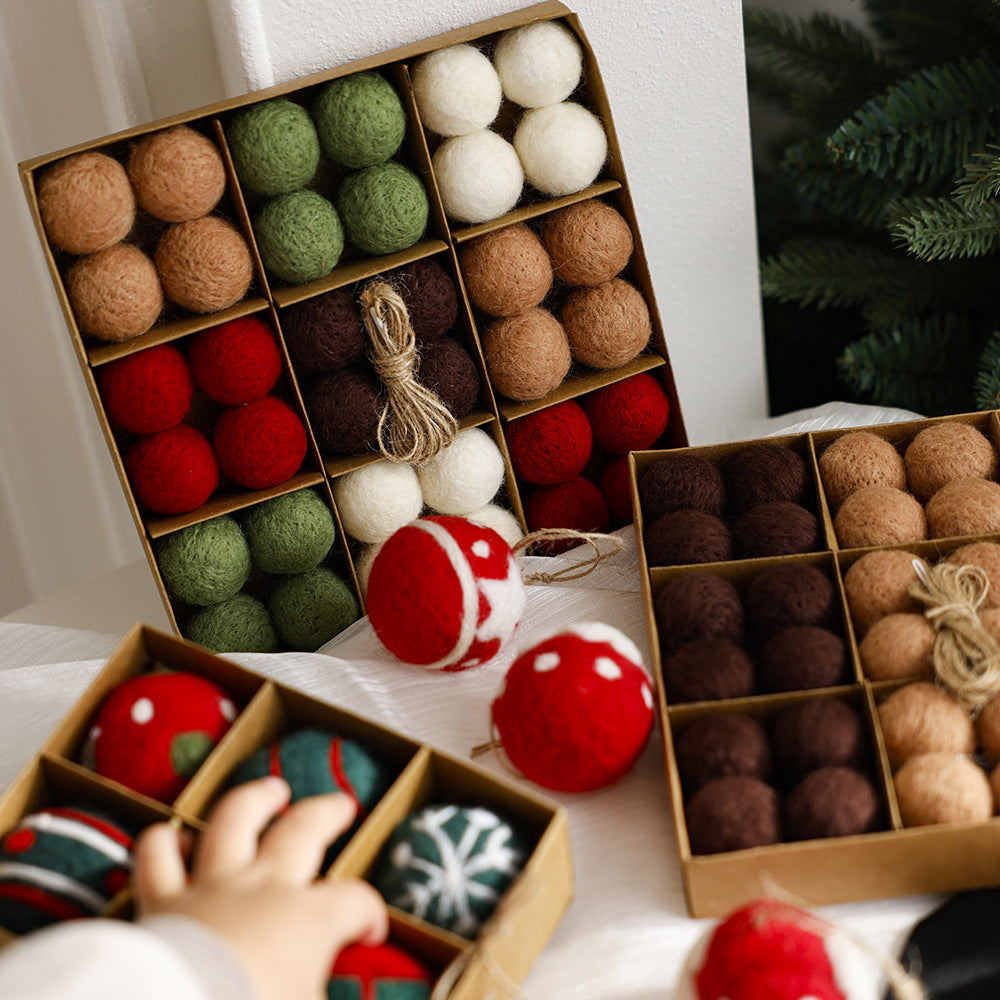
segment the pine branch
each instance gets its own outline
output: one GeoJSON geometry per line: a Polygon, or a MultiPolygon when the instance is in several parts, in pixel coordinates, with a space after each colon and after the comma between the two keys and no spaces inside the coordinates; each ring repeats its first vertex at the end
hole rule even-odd
{"type": "Polygon", "coordinates": [[[976,408],[980,410],[1000,409],[1000,331],[993,331],[978,361],[974,390],[976,408]]]}
{"type": "Polygon", "coordinates": [[[927,261],[965,257],[985,256],[1000,248],[1000,202],[984,202],[972,210],[953,200],[942,198],[903,199],[893,206],[889,216],[890,229],[896,239],[918,258],[927,261]]]}
{"type": "Polygon", "coordinates": [[[953,194],[964,206],[971,209],[1000,194],[1000,146],[988,143],[986,152],[976,153],[974,159],[965,166],[965,175],[956,187],[953,194]]]}
{"type": "Polygon", "coordinates": [[[1000,31],[997,20],[990,9],[995,6],[993,0],[963,0],[957,3],[948,3],[941,0],[861,0],[867,21],[882,46],[898,57],[906,59],[913,68],[952,60],[1000,43],[1000,31]]]}

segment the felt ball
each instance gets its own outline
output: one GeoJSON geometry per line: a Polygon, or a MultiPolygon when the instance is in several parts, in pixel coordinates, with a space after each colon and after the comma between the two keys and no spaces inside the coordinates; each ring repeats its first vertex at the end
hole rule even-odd
{"type": "Polygon", "coordinates": [[[239,181],[258,194],[269,196],[285,194],[307,185],[317,170],[320,157],[320,144],[314,123],[306,109],[291,100],[280,98],[252,105],[236,114],[226,130],[226,137],[239,181]]]}
{"type": "Polygon", "coordinates": [[[664,686],[668,702],[679,703],[738,698],[753,695],[755,686],[753,662],[743,649],[726,639],[710,637],[691,641],[681,646],[662,663],[664,686]]]}
{"type": "Polygon", "coordinates": [[[619,630],[601,622],[585,622],[562,628],[520,652],[507,671],[500,690],[492,705],[492,720],[509,761],[530,780],[547,789],[564,792],[591,791],[614,783],[631,770],[645,747],[653,725],[654,702],[650,679],[637,646],[619,630]]]}
{"type": "Polygon", "coordinates": [[[253,261],[245,238],[234,225],[216,216],[205,216],[191,221],[171,224],[160,238],[154,254],[154,260],[166,297],[183,308],[195,313],[204,314],[228,308],[241,300],[247,292],[253,278],[253,261]]]}
{"type": "Polygon", "coordinates": [[[820,768],[835,767],[860,768],[867,756],[865,728],[858,712],[845,702],[830,698],[817,697],[797,702],[780,710],[774,719],[771,731],[771,745],[776,769],[785,781],[796,784],[807,774],[820,768]]]}
{"type": "Polygon", "coordinates": [[[619,455],[651,448],[665,431],[669,422],[670,408],[669,400],[660,383],[649,373],[640,373],[624,380],[613,383],[586,396],[583,405],[592,427],[595,443],[607,452],[619,455]]]}
{"type": "Polygon", "coordinates": [[[633,512],[630,474],[627,455],[616,455],[611,458],[600,473],[597,484],[608,507],[612,528],[632,523],[634,517],[633,512]]]}
{"type": "Polygon", "coordinates": [[[419,517],[424,501],[419,479],[413,466],[383,459],[337,477],[333,482],[334,498],[345,532],[359,541],[369,543],[384,541],[400,528],[419,517]]]}
{"type": "Polygon", "coordinates": [[[154,544],[157,564],[167,590],[173,597],[192,605],[210,605],[226,600],[241,590],[249,577],[251,569],[251,556],[247,541],[239,525],[232,517],[222,515],[206,521],[191,525],[157,540],[154,544]]]}
{"type": "Polygon", "coordinates": [[[106,415],[112,425],[130,433],[147,434],[167,429],[180,423],[190,408],[194,391],[192,375],[183,354],[170,344],[161,344],[119,359],[97,369],[97,381],[106,415]]]}
{"type": "Polygon", "coordinates": [[[485,130],[447,139],[434,151],[432,164],[443,206],[449,218],[458,222],[473,224],[489,221],[507,213],[518,203],[524,184],[524,173],[516,151],[509,142],[494,132],[485,130]]]}
{"type": "Polygon", "coordinates": [[[340,260],[344,244],[344,228],[339,213],[330,202],[316,191],[305,189],[290,192],[268,200],[258,210],[253,219],[253,228],[264,267],[281,280],[296,285],[320,279],[329,274],[340,260]]]}
{"type": "Polygon", "coordinates": [[[931,538],[976,534],[990,534],[1000,531],[1000,483],[978,478],[952,480],[938,490],[926,504],[926,521],[928,533],[931,538]]]}
{"type": "Polygon", "coordinates": [[[769,691],[786,691],[825,687],[843,683],[848,679],[848,655],[844,640],[832,631],[818,626],[804,625],[786,629],[772,636],[760,649],[758,665],[761,687],[769,691]]]}
{"type": "Polygon", "coordinates": [[[471,45],[463,43],[438,49],[420,57],[414,63],[411,75],[412,86],[419,113],[425,127],[441,136],[462,136],[487,128],[497,116],[502,98],[501,82],[493,65],[483,52],[471,45]]]}
{"type": "Polygon", "coordinates": [[[289,351],[294,361],[310,371],[317,372],[335,371],[362,360],[367,340],[358,304],[351,288],[341,287],[291,305],[281,312],[280,321],[289,351]]]}
{"type": "Polygon", "coordinates": [[[565,329],[573,359],[598,370],[609,370],[623,365],[641,353],[653,335],[648,307],[641,293],[634,286],[620,278],[615,278],[592,288],[578,288],[571,292],[565,301],[560,312],[560,319],[565,329]]]}
{"type": "Polygon", "coordinates": [[[357,455],[378,449],[378,421],[386,405],[386,399],[381,385],[370,371],[355,366],[322,375],[310,384],[305,393],[305,405],[317,442],[323,451],[339,455],[357,455]]]}
{"type": "Polygon", "coordinates": [[[103,700],[92,720],[84,752],[97,774],[121,784],[133,791],[163,802],[173,801],[225,734],[237,715],[237,706],[227,692],[214,682],[193,673],[161,671],[134,676],[116,685],[103,700]]]}
{"type": "Polygon", "coordinates": [[[493,62],[500,80],[504,94],[509,100],[528,109],[565,101],[579,84],[583,69],[581,46],[572,32],[559,21],[539,21],[505,31],[500,37],[493,54],[493,62]]]}
{"type": "Polygon", "coordinates": [[[648,522],[670,511],[686,509],[695,509],[718,517],[722,516],[725,504],[725,486],[718,466],[703,456],[682,452],[675,452],[658,459],[641,474],[638,481],[638,488],[642,509],[648,522]]]}
{"type": "Polygon", "coordinates": [[[997,542],[981,541],[960,546],[947,557],[946,562],[959,566],[969,565],[978,567],[987,574],[989,585],[979,610],[1000,608],[1000,546],[997,542]]]}
{"type": "Polygon", "coordinates": [[[992,765],[1000,761],[1000,697],[995,696],[982,707],[975,719],[975,725],[977,744],[979,750],[992,765]]]}
{"type": "Polygon", "coordinates": [[[518,564],[509,545],[493,529],[459,517],[432,516],[419,519],[399,529],[386,540],[375,559],[369,577],[367,600],[370,623],[381,643],[400,660],[430,669],[462,670],[484,663],[493,657],[514,632],[525,608],[525,588],[518,564]]]}
{"type": "Polygon", "coordinates": [[[519,522],[512,512],[496,504],[491,503],[477,510],[465,515],[469,520],[493,529],[513,548],[521,539],[524,535],[524,530],[519,522]]]}
{"type": "Polygon", "coordinates": [[[608,146],[604,128],[599,118],[580,104],[564,101],[527,110],[518,122],[513,139],[513,145],[521,162],[527,182],[548,197],[560,197],[581,191],[596,180],[607,158],[608,146]]]}
{"type": "Polygon", "coordinates": [[[988,438],[973,425],[955,421],[943,421],[926,427],[917,434],[907,447],[903,458],[912,491],[919,500],[926,502],[946,484],[959,479],[973,478],[994,479],[997,473],[997,455],[988,438]]]}
{"type": "Polygon", "coordinates": [[[182,631],[185,638],[218,653],[239,652],[255,652],[272,653],[278,650],[278,639],[272,619],[265,605],[258,599],[246,593],[239,593],[225,601],[202,608],[192,614],[183,625],[182,631]]]}
{"type": "MultiPolygon", "coordinates": [[[[525,515],[529,531],[533,532],[545,529],[571,529],[582,532],[607,532],[610,522],[610,515],[599,489],[589,480],[579,475],[558,484],[537,487],[525,503],[525,515]]],[[[577,538],[545,542],[544,550],[546,554],[557,554],[581,543],[577,538]]]]}
{"type": "Polygon", "coordinates": [[[850,565],[844,575],[845,591],[856,631],[862,633],[881,617],[894,612],[918,613],[924,609],[921,601],[909,594],[909,588],[918,579],[914,562],[926,569],[927,565],[923,559],[906,550],[883,550],[867,553],[850,565]]]}
{"type": "Polygon", "coordinates": [[[831,766],[820,768],[808,774],[789,796],[785,808],[785,832],[789,840],[806,840],[829,837],[852,836],[869,832],[876,827],[879,809],[878,798],[872,783],[858,771],[847,767],[831,766]]]}
{"type": "Polygon", "coordinates": [[[507,445],[514,471],[527,482],[537,485],[554,485],[581,474],[590,458],[592,447],[592,434],[590,424],[582,407],[575,400],[565,400],[512,421],[506,427],[507,445]]]}
{"type": "Polygon", "coordinates": [[[389,254],[409,248],[419,240],[426,229],[429,213],[428,199],[422,182],[414,172],[399,163],[391,161],[366,168],[347,177],[338,191],[337,206],[347,239],[361,251],[372,254],[389,254]]]}
{"type": "Polygon", "coordinates": [[[504,482],[505,466],[504,459],[492,436],[477,427],[469,427],[462,431],[435,456],[417,467],[417,475],[425,503],[437,513],[463,515],[483,507],[495,497],[504,482]]]}
{"type": "Polygon", "coordinates": [[[697,791],[687,804],[685,817],[692,854],[712,854],[768,845],[778,842],[781,838],[780,802],[776,790],[760,779],[746,775],[730,775],[708,782],[697,791]]]}
{"type": "Polygon", "coordinates": [[[681,509],[667,512],[649,523],[645,533],[646,558],[649,566],[667,566],[722,561],[729,560],[733,553],[732,535],[726,524],[716,516],[695,509],[681,509]]]}
{"type": "Polygon", "coordinates": [[[927,521],[923,506],[910,494],[889,486],[875,485],[861,488],[846,498],[835,516],[834,528],[838,541],[843,548],[887,545],[901,543],[906,544],[924,540],[927,536],[927,521]]]}
{"type": "Polygon", "coordinates": [[[759,639],[765,639],[786,628],[803,625],[834,626],[839,603],[838,596],[830,577],[815,566],[799,563],[784,563],[756,572],[747,585],[744,596],[744,605],[749,628],[759,639]]]}
{"type": "Polygon", "coordinates": [[[681,575],[667,582],[655,596],[653,603],[660,645],[668,653],[693,640],[705,638],[721,638],[741,646],[744,638],[744,611],[739,592],[730,580],[714,574],[695,571],[681,575]]]}
{"type": "Polygon", "coordinates": [[[494,317],[514,316],[540,305],[552,286],[552,265],[547,252],[536,234],[523,222],[491,232],[465,245],[460,252],[459,258],[469,297],[475,306],[494,317]]]}
{"type": "Polygon", "coordinates": [[[307,434],[301,418],[286,402],[272,395],[266,395],[244,406],[228,409],[219,418],[214,429],[213,442],[222,472],[236,483],[250,489],[262,489],[278,485],[290,479],[301,467],[308,448],[307,434]]]}
{"type": "Polygon", "coordinates": [[[516,401],[529,401],[542,398],[561,384],[569,371],[572,358],[565,330],[552,314],[540,308],[534,308],[521,315],[494,320],[486,328],[481,338],[482,347],[488,372],[497,392],[516,401]]]}
{"type": "Polygon", "coordinates": [[[878,716],[888,758],[894,771],[912,757],[932,752],[945,752],[953,754],[971,754],[975,749],[974,725],[969,715],[959,702],[932,682],[916,681],[899,688],[878,704],[878,716]]]}
{"type": "Polygon", "coordinates": [[[498,813],[481,806],[435,803],[408,814],[393,830],[374,869],[372,883],[388,903],[434,925],[472,940],[527,861],[528,845],[525,836],[498,813]]]}
{"type": "Polygon", "coordinates": [[[211,444],[201,432],[187,425],[181,424],[141,438],[132,444],[125,455],[124,464],[132,490],[139,504],[154,513],[166,515],[188,513],[203,505],[216,489],[219,479],[219,467],[211,444]]]}
{"type": "Polygon", "coordinates": [[[153,261],[139,249],[129,244],[119,244],[81,258],[75,262],[66,274],[66,290],[77,323],[82,333],[106,341],[118,343],[134,339],[149,330],[157,320],[163,308],[163,290],[153,261]]]}
{"type": "Polygon", "coordinates": [[[994,800],[990,783],[984,771],[968,757],[951,752],[928,752],[912,757],[894,774],[894,784],[901,817],[905,826],[912,827],[941,823],[986,822],[994,813],[994,800]]]}
{"type": "Polygon", "coordinates": [[[328,554],[335,540],[336,530],[331,510],[313,489],[302,489],[266,500],[246,511],[242,524],[253,564],[265,573],[278,574],[293,574],[305,572],[318,566],[328,554]]]}
{"type": "Polygon", "coordinates": [[[872,485],[885,485],[900,490],[907,490],[906,472],[902,456],[888,440],[870,431],[851,431],[838,437],[820,453],[818,462],[823,488],[832,511],[836,511],[849,495],[862,487],[872,485]]]}
{"type": "Polygon", "coordinates": [[[727,495],[728,508],[732,516],[738,517],[760,504],[778,502],[805,503],[809,490],[809,471],[804,459],[790,447],[778,444],[762,443],[747,446],[727,458],[721,468],[727,495]]]}
{"type": "Polygon", "coordinates": [[[923,614],[907,612],[896,612],[885,616],[873,623],[865,633],[859,644],[858,650],[863,672],[868,679],[876,681],[933,676],[933,650],[937,634],[933,626],[923,614]]]}
{"type": "Polygon", "coordinates": [[[104,813],[72,804],[42,807],[22,816],[0,839],[0,926],[15,934],[25,934],[64,920],[98,916],[116,893],[128,885],[132,859],[133,838],[131,829],[104,813]]]}
{"type": "Polygon", "coordinates": [[[419,344],[429,345],[439,340],[452,328],[458,318],[458,294],[455,282],[442,265],[432,258],[422,258],[390,273],[391,282],[406,306],[412,328],[419,344]]]}
{"type": "Polygon", "coordinates": [[[436,977],[431,968],[403,948],[388,942],[377,945],[358,943],[350,944],[340,950],[333,964],[326,987],[326,1000],[355,1000],[366,997],[402,1000],[430,1000],[431,989],[436,977]]]}
{"type": "Polygon", "coordinates": [[[479,372],[471,354],[455,338],[443,337],[422,350],[417,375],[419,382],[436,395],[455,418],[460,419],[473,411],[479,399],[480,383],[479,372]]]}
{"type": "Polygon", "coordinates": [[[277,631],[284,645],[293,650],[313,652],[344,630],[360,616],[356,597],[350,587],[328,567],[320,566],[301,573],[279,576],[272,584],[267,599],[267,606],[277,631]]]}
{"type": "Polygon", "coordinates": [[[124,167],[111,156],[94,150],[69,156],[51,166],[41,175],[37,187],[38,208],[46,235],[53,247],[75,254],[90,254],[112,247],[128,235],[134,222],[136,206],[134,193],[124,167]]]}
{"type": "Polygon", "coordinates": [[[282,372],[282,356],[275,337],[267,323],[254,315],[234,319],[194,335],[190,343],[188,356],[194,380],[200,389],[213,400],[231,406],[252,402],[271,392],[282,372]]]}
{"type": "Polygon", "coordinates": [[[750,558],[786,555],[813,551],[820,547],[822,539],[820,522],[814,514],[801,505],[788,501],[776,501],[757,505],[740,516],[733,526],[732,532],[735,554],[741,558],[750,558]]]}
{"type": "Polygon", "coordinates": [[[399,96],[389,82],[379,73],[368,71],[356,73],[333,80],[324,86],[312,106],[312,114],[322,150],[336,163],[352,168],[363,168],[384,162],[394,155],[402,143],[406,130],[406,114],[399,96]]]}
{"type": "Polygon", "coordinates": [[[558,210],[545,218],[539,233],[552,261],[555,275],[568,284],[578,286],[597,286],[617,276],[627,266],[634,248],[634,240],[628,223],[618,211],[603,201],[588,199],[558,210]]]}
{"type": "Polygon", "coordinates": [[[354,559],[354,568],[362,595],[366,598],[371,568],[383,543],[379,542],[364,546],[354,559]]]}
{"type": "Polygon", "coordinates": [[[690,796],[709,781],[728,776],[743,775],[768,780],[772,771],[772,752],[766,731],[756,719],[742,712],[729,712],[698,717],[674,739],[674,756],[685,793],[690,796]]]}
{"type": "Polygon", "coordinates": [[[188,221],[205,215],[213,210],[224,194],[226,186],[226,175],[222,157],[215,143],[205,135],[185,125],[178,125],[145,136],[133,147],[128,159],[127,170],[139,207],[156,218],[168,222],[188,221]]]}

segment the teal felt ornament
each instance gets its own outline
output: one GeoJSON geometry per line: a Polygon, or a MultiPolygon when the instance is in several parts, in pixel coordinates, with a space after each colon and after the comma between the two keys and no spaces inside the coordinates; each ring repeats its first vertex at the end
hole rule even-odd
{"type": "Polygon", "coordinates": [[[270,199],[257,212],[253,220],[253,227],[264,266],[273,275],[291,284],[299,284],[325,277],[338,263],[343,249],[344,233],[337,211],[329,201],[313,190],[298,190],[270,199]]]}
{"type": "Polygon", "coordinates": [[[321,566],[303,573],[278,577],[272,586],[267,603],[276,628],[285,645],[291,649],[313,652],[342,631],[359,617],[358,602],[353,592],[343,580],[330,569],[321,566]]]}
{"type": "Polygon", "coordinates": [[[312,489],[303,489],[267,500],[249,510],[243,520],[243,526],[253,564],[264,572],[274,574],[298,574],[317,567],[328,553],[335,539],[336,530],[331,510],[312,489]]]}
{"type": "Polygon", "coordinates": [[[311,180],[319,164],[320,145],[314,124],[306,109],[292,101],[280,98],[253,105],[237,114],[225,133],[238,178],[242,184],[261,195],[272,196],[287,193],[303,187],[311,180]]]}
{"type": "Polygon", "coordinates": [[[337,207],[348,240],[363,252],[377,255],[392,253],[409,248],[421,238],[427,225],[429,206],[424,186],[416,174],[401,164],[391,161],[366,168],[346,178],[338,194],[337,207]]]}
{"type": "Polygon", "coordinates": [[[198,606],[217,604],[237,594],[248,579],[251,569],[250,550],[242,530],[233,518],[223,515],[207,521],[195,524],[160,539],[155,545],[158,568],[168,591],[176,599],[198,606]]]}
{"type": "Polygon", "coordinates": [[[270,615],[263,603],[249,594],[239,593],[225,601],[200,609],[191,615],[181,629],[186,638],[216,652],[275,652],[278,648],[278,637],[270,615]]]}
{"type": "Polygon", "coordinates": [[[406,129],[406,115],[399,97],[387,80],[379,74],[369,71],[335,79],[326,85],[313,105],[313,116],[323,151],[336,162],[349,168],[363,168],[384,162],[395,154],[403,140],[406,129]]]}

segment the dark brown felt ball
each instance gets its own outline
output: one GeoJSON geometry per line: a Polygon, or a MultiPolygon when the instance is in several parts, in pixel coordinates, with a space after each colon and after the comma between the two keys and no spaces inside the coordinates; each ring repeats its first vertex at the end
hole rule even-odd
{"type": "Polygon", "coordinates": [[[784,445],[764,443],[747,446],[723,461],[722,473],[726,488],[728,508],[730,515],[737,518],[752,508],[764,503],[784,501],[800,504],[806,500],[809,488],[809,473],[804,460],[796,451],[784,445]]]}
{"type": "Polygon", "coordinates": [[[927,426],[917,434],[905,450],[904,458],[911,489],[917,498],[926,502],[946,484],[958,479],[973,478],[993,479],[997,473],[997,455],[988,438],[974,426],[958,421],[945,421],[927,426]]]}
{"type": "Polygon", "coordinates": [[[758,721],[745,713],[733,712],[703,716],[693,721],[674,741],[674,754],[686,797],[690,796],[710,780],[733,775],[745,775],[765,780],[770,778],[772,767],[771,746],[766,732],[758,721]]]}
{"type": "Polygon", "coordinates": [[[831,631],[817,626],[796,626],[775,634],[761,647],[759,655],[759,680],[762,689],[773,692],[800,690],[831,686],[847,682],[848,664],[846,647],[842,638],[831,631]]]}
{"type": "Polygon", "coordinates": [[[677,453],[661,457],[640,476],[638,484],[639,495],[644,516],[650,521],[672,510],[693,509],[721,517],[725,506],[725,492],[721,472],[716,464],[699,455],[677,453]]]}
{"type": "Polygon", "coordinates": [[[978,478],[955,479],[941,487],[926,504],[927,531],[930,537],[937,538],[976,534],[988,534],[1000,532],[1000,483],[978,478]]]}
{"type": "Polygon", "coordinates": [[[662,662],[662,672],[668,703],[680,703],[738,698],[754,694],[754,666],[749,656],[742,648],[727,640],[716,638],[704,638],[687,643],[662,662]]]}
{"type": "Polygon", "coordinates": [[[903,491],[907,486],[906,472],[902,456],[887,439],[868,431],[851,431],[837,438],[822,451],[818,460],[822,485],[831,510],[835,512],[849,495],[862,487],[870,485],[887,485],[903,491]]]}
{"type": "Polygon", "coordinates": [[[949,555],[946,561],[954,565],[974,565],[983,570],[989,579],[989,586],[980,609],[1000,608],[1000,543],[985,541],[980,541],[961,546],[949,555]]]}
{"type": "Polygon", "coordinates": [[[524,224],[516,224],[481,236],[464,246],[459,255],[462,271],[469,296],[474,305],[494,317],[514,316],[537,306],[543,301],[552,284],[552,263],[538,236],[524,224]]]}
{"type": "Polygon", "coordinates": [[[458,315],[458,296],[454,280],[438,261],[426,258],[411,263],[391,273],[391,283],[404,301],[418,343],[425,345],[435,342],[452,328],[458,315]]]}
{"type": "Polygon", "coordinates": [[[729,528],[721,519],[702,511],[685,509],[670,511],[651,522],[645,530],[646,559],[650,566],[664,566],[703,563],[729,560],[732,555],[732,539],[729,528]]]}
{"type": "Polygon", "coordinates": [[[785,781],[794,786],[808,772],[824,767],[832,766],[861,767],[866,757],[865,732],[860,714],[845,702],[828,698],[811,698],[796,703],[780,711],[775,718],[771,730],[771,745],[776,769],[785,781]]]}
{"type": "Polygon", "coordinates": [[[652,336],[652,326],[648,307],[640,291],[621,278],[613,278],[600,285],[575,289],[566,299],[560,312],[560,319],[566,331],[572,355],[575,360],[598,370],[609,370],[625,364],[642,352],[652,336]]]}
{"type": "Polygon", "coordinates": [[[689,572],[670,581],[654,597],[654,612],[657,624],[659,642],[664,653],[670,654],[685,643],[698,639],[711,637],[725,639],[741,645],[744,637],[744,612],[739,592],[729,580],[711,573],[689,572]]]}
{"type": "Polygon", "coordinates": [[[291,305],[280,312],[279,319],[292,360],[311,372],[325,372],[334,371],[361,360],[367,341],[359,305],[353,291],[347,287],[341,287],[291,305]]]}
{"type": "Polygon", "coordinates": [[[800,563],[778,565],[758,572],[751,579],[743,596],[748,628],[759,639],[765,639],[786,628],[801,625],[816,625],[827,627],[834,625],[837,605],[837,596],[831,579],[817,567],[800,563]]]}
{"type": "Polygon", "coordinates": [[[308,388],[305,395],[305,405],[319,446],[323,451],[339,455],[355,455],[377,450],[378,446],[377,430],[380,415],[386,404],[386,399],[376,378],[366,370],[355,367],[350,367],[319,376],[308,388]]]}
{"type": "Polygon", "coordinates": [[[560,385],[568,372],[572,360],[565,330],[553,315],[542,308],[534,308],[520,315],[498,319],[489,324],[481,338],[482,346],[487,368],[495,389],[502,395],[518,401],[527,401],[541,398],[560,385]]]}
{"type": "Polygon", "coordinates": [[[733,544],[736,555],[741,558],[751,558],[794,554],[812,551],[820,546],[820,523],[813,513],[798,504],[788,501],[775,501],[757,505],[740,516],[733,527],[733,544]]]}
{"type": "Polygon", "coordinates": [[[785,833],[789,840],[802,840],[863,834],[875,828],[879,811],[878,798],[873,785],[862,773],[847,767],[832,766],[821,768],[808,774],[788,798],[785,807],[785,833]]]}
{"type": "Polygon", "coordinates": [[[444,337],[429,346],[421,350],[419,367],[417,373],[418,380],[439,397],[454,417],[460,418],[468,414],[475,408],[479,395],[480,384],[479,373],[471,355],[458,341],[451,337],[444,337]]]}
{"type": "Polygon", "coordinates": [[[688,803],[685,810],[688,835],[692,854],[710,854],[744,849],[778,843],[782,837],[779,796],[775,789],[759,779],[744,775],[736,775],[716,779],[703,786],[688,803]]]}
{"type": "Polygon", "coordinates": [[[634,242],[630,227],[622,215],[607,203],[594,199],[582,201],[558,210],[545,218],[540,229],[541,238],[552,260],[556,276],[568,284],[580,286],[596,286],[618,275],[626,266],[632,254],[634,242]]]}
{"type": "Polygon", "coordinates": [[[927,522],[923,506],[910,494],[890,486],[873,485],[861,488],[847,497],[834,518],[834,528],[839,544],[843,548],[906,544],[924,540],[927,536],[927,522]]]}
{"type": "Polygon", "coordinates": [[[909,594],[909,588],[917,579],[914,561],[926,569],[926,561],[904,549],[888,549],[867,553],[850,565],[844,575],[845,592],[856,631],[861,635],[878,619],[894,612],[922,613],[923,606],[919,600],[909,594]]]}

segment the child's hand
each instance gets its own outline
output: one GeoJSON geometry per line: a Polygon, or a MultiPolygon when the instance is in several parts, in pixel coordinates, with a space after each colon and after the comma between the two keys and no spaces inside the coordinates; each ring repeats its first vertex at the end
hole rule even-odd
{"type": "Polygon", "coordinates": [[[333,959],[344,945],[359,940],[369,944],[381,943],[387,932],[387,910],[379,894],[368,884],[355,879],[315,880],[327,848],[352,822],[356,807],[346,795],[325,795],[300,800],[268,827],[269,822],[289,803],[288,785],[279,778],[264,778],[238,787],[221,798],[197,844],[189,876],[180,837],[174,828],[164,822],[147,828],[137,840],[133,878],[139,917],[157,914],[180,914],[202,922],[224,936],[245,965],[263,1000],[294,1000],[323,996],[333,959]]]}

